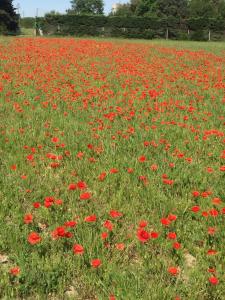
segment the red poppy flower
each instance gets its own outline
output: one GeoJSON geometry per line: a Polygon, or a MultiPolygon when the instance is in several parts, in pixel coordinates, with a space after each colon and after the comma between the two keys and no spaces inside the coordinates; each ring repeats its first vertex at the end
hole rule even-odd
{"type": "Polygon", "coordinates": [[[62,205],[63,204],[63,200],[61,199],[57,199],[53,202],[57,205],[62,205]]]}
{"type": "Polygon", "coordinates": [[[96,215],[89,215],[91,216],[87,216],[84,220],[86,222],[96,222],[97,218],[96,215]]]}
{"type": "Polygon", "coordinates": [[[103,226],[109,230],[110,231],[114,230],[113,229],[113,225],[111,221],[110,220],[106,220],[103,225],[103,226]]]}
{"type": "Polygon", "coordinates": [[[148,224],[148,222],[144,220],[141,220],[139,223],[139,227],[143,228],[147,226],[148,224]]]}
{"type": "Polygon", "coordinates": [[[52,235],[51,233],[53,239],[56,239],[61,238],[66,236],[66,231],[64,226],[59,226],[61,227],[57,227],[52,233],[52,235]]]}
{"type": "Polygon", "coordinates": [[[101,260],[99,259],[93,259],[91,262],[91,266],[94,268],[98,268],[101,264],[101,260]]]}
{"type": "Polygon", "coordinates": [[[173,248],[177,250],[181,248],[181,244],[177,242],[176,242],[174,243],[173,244],[173,248]]]}
{"type": "Polygon", "coordinates": [[[208,212],[204,211],[202,213],[203,218],[204,217],[208,217],[209,216],[208,212]]]}
{"type": "Polygon", "coordinates": [[[207,251],[207,254],[210,255],[216,255],[218,253],[216,252],[218,251],[211,249],[207,251]]]}
{"type": "Polygon", "coordinates": [[[101,235],[101,237],[103,240],[107,238],[108,236],[108,232],[103,232],[101,235]]]}
{"type": "Polygon", "coordinates": [[[163,178],[163,183],[167,185],[173,185],[174,184],[174,180],[164,179],[163,178]]]}
{"type": "Polygon", "coordinates": [[[225,207],[221,209],[221,213],[224,214],[225,214],[225,207]]]}
{"type": "Polygon", "coordinates": [[[158,168],[159,167],[155,164],[151,165],[150,167],[152,171],[156,171],[158,168]]]}
{"type": "Polygon", "coordinates": [[[123,216],[123,214],[115,210],[111,210],[110,213],[109,213],[112,218],[117,218],[123,216]]]}
{"type": "Polygon", "coordinates": [[[104,172],[100,174],[98,178],[100,181],[103,181],[105,178],[107,174],[105,173],[107,172],[104,172]]]}
{"type": "Polygon", "coordinates": [[[34,159],[34,158],[33,154],[29,154],[31,155],[27,155],[27,157],[26,157],[28,161],[33,161],[34,159]]]}
{"type": "Polygon", "coordinates": [[[213,285],[217,285],[219,282],[218,278],[214,276],[213,276],[209,278],[209,282],[213,285]]]}
{"type": "Polygon", "coordinates": [[[80,180],[77,184],[77,187],[81,190],[86,189],[87,188],[87,184],[85,182],[81,181],[80,180]]]}
{"type": "Polygon", "coordinates": [[[170,220],[166,218],[162,218],[161,220],[161,224],[165,226],[169,226],[171,222],[170,220]]]}
{"type": "Polygon", "coordinates": [[[84,253],[84,249],[82,245],[78,244],[75,244],[73,247],[73,253],[77,255],[82,255],[84,253]]]}
{"type": "Polygon", "coordinates": [[[167,238],[170,239],[176,239],[176,237],[177,237],[175,232],[170,232],[167,234],[167,238]]]}
{"type": "Polygon", "coordinates": [[[198,206],[194,206],[191,208],[192,212],[196,212],[195,213],[199,211],[200,209],[200,207],[198,206]]]}
{"type": "Polygon", "coordinates": [[[24,217],[24,222],[25,224],[29,224],[33,222],[33,218],[32,214],[26,214],[24,217]]]}
{"type": "Polygon", "coordinates": [[[91,198],[91,194],[88,192],[84,192],[86,193],[82,193],[80,196],[80,200],[87,200],[91,198]]]}
{"type": "Polygon", "coordinates": [[[29,234],[28,238],[28,242],[32,245],[34,245],[40,243],[42,239],[41,238],[39,234],[35,232],[33,232],[29,234]]]}
{"type": "Polygon", "coordinates": [[[210,215],[214,217],[216,217],[220,214],[219,213],[216,209],[211,209],[209,212],[210,215]]]}
{"type": "Polygon", "coordinates": [[[67,227],[74,227],[78,224],[77,223],[76,221],[68,221],[63,224],[67,227]]]}
{"type": "Polygon", "coordinates": [[[77,158],[82,159],[84,155],[84,153],[82,152],[78,152],[77,157],[77,158]]]}
{"type": "Polygon", "coordinates": [[[58,143],[59,142],[59,138],[55,137],[54,137],[50,140],[54,143],[58,143]]]}
{"type": "Polygon", "coordinates": [[[200,196],[200,192],[198,191],[193,191],[192,194],[194,197],[199,197],[200,196]]]}
{"type": "Polygon", "coordinates": [[[146,157],[145,156],[141,156],[138,158],[139,162],[145,162],[146,161],[146,157]]]}
{"type": "Polygon", "coordinates": [[[77,186],[75,183],[71,183],[68,187],[69,190],[76,190],[77,186]]]}
{"type": "Polygon", "coordinates": [[[216,271],[216,269],[214,268],[209,268],[207,271],[210,273],[215,273],[216,271]]]}
{"type": "Polygon", "coordinates": [[[117,243],[115,246],[117,247],[115,248],[121,251],[124,250],[125,246],[124,243],[117,243]]]}
{"type": "Polygon", "coordinates": [[[111,170],[110,168],[110,173],[113,174],[114,174],[118,173],[118,169],[112,168],[111,170]]]}
{"type": "Polygon", "coordinates": [[[179,274],[179,269],[176,267],[170,267],[169,266],[168,271],[171,275],[176,276],[179,274]]]}
{"type": "Polygon", "coordinates": [[[137,232],[137,237],[139,240],[140,241],[143,243],[147,242],[150,238],[150,236],[149,232],[146,231],[142,229],[139,229],[137,232]]]}
{"type": "Polygon", "coordinates": [[[222,202],[220,198],[213,198],[212,200],[212,204],[216,205],[220,205],[222,202]]]}
{"type": "Polygon", "coordinates": [[[157,232],[151,232],[150,235],[151,238],[155,239],[159,237],[159,233],[157,232]]]}
{"type": "Polygon", "coordinates": [[[20,268],[18,267],[14,267],[10,269],[9,272],[10,274],[14,276],[18,276],[20,273],[20,268]]]}
{"type": "Polygon", "coordinates": [[[216,228],[214,227],[209,227],[208,230],[208,234],[210,235],[214,235],[216,232],[216,228]]]}
{"type": "Polygon", "coordinates": [[[171,221],[175,221],[177,218],[177,216],[173,214],[169,214],[168,217],[169,220],[171,221]]]}

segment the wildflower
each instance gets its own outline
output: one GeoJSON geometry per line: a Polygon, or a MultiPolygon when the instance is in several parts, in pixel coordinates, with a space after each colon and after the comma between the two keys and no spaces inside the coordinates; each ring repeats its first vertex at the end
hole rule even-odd
{"type": "Polygon", "coordinates": [[[219,282],[218,278],[214,276],[213,276],[209,278],[209,282],[213,285],[217,285],[219,282]]]}
{"type": "Polygon", "coordinates": [[[16,266],[16,267],[11,268],[9,271],[10,274],[14,276],[18,276],[20,273],[20,268],[16,266]]]}
{"type": "Polygon", "coordinates": [[[35,232],[33,232],[29,234],[28,238],[28,242],[32,245],[34,245],[40,243],[42,239],[41,238],[39,234],[35,232]]]}
{"type": "Polygon", "coordinates": [[[115,245],[117,249],[121,251],[124,250],[125,246],[124,243],[118,243],[115,245]]]}
{"type": "Polygon", "coordinates": [[[86,193],[82,193],[80,196],[80,200],[87,200],[91,198],[91,194],[88,192],[84,192],[86,193]]]}
{"type": "Polygon", "coordinates": [[[91,266],[94,268],[98,268],[101,264],[101,260],[99,259],[93,259],[91,262],[91,266]]]}
{"type": "Polygon", "coordinates": [[[91,215],[86,217],[85,217],[84,221],[87,222],[96,222],[97,218],[96,215],[91,215]]]}
{"type": "Polygon", "coordinates": [[[29,224],[33,222],[33,218],[32,214],[26,214],[24,217],[24,222],[25,224],[29,224]]]}
{"type": "Polygon", "coordinates": [[[197,213],[200,209],[200,207],[196,205],[197,206],[194,206],[191,208],[192,212],[197,213]]]}
{"type": "Polygon", "coordinates": [[[109,230],[110,231],[114,230],[113,229],[113,225],[111,221],[110,220],[106,220],[103,225],[103,226],[109,230]]]}
{"type": "Polygon", "coordinates": [[[110,213],[109,213],[112,218],[117,218],[123,216],[123,214],[115,210],[111,210],[110,213]]]}
{"type": "Polygon", "coordinates": [[[170,232],[167,234],[167,238],[170,239],[176,239],[176,233],[174,232],[170,232]]]}
{"type": "Polygon", "coordinates": [[[143,243],[147,242],[150,238],[150,234],[146,231],[142,229],[139,229],[137,232],[137,237],[139,240],[140,241],[143,243]]]}
{"type": "Polygon", "coordinates": [[[84,253],[84,249],[82,245],[78,244],[75,244],[73,247],[73,253],[76,255],[82,255],[84,253]]]}
{"type": "Polygon", "coordinates": [[[78,186],[74,183],[71,183],[68,187],[69,190],[75,190],[77,187],[78,186]]]}
{"type": "Polygon", "coordinates": [[[179,273],[179,269],[176,267],[170,267],[169,266],[168,271],[172,276],[177,276],[179,273]]]}

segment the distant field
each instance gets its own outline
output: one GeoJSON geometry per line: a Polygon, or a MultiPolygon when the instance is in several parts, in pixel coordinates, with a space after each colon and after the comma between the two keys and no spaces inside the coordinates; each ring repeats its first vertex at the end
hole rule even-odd
{"type": "Polygon", "coordinates": [[[0,299],[66,299],[179,300],[225,300],[224,281],[225,245],[225,131],[225,43],[121,40],[108,39],[44,38],[21,37],[13,38],[0,38],[0,197],[1,201],[0,218],[0,299]]]}

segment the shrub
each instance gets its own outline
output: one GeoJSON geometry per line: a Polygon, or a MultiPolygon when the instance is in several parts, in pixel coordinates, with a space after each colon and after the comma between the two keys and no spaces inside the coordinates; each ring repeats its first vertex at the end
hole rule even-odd
{"type": "Polygon", "coordinates": [[[146,39],[159,38],[165,38],[167,28],[170,39],[187,40],[189,39],[194,40],[208,40],[208,30],[217,32],[216,39],[220,39],[224,38],[223,32],[225,29],[225,21],[221,19],[195,18],[191,18],[187,20],[182,20],[172,17],[164,18],[144,17],[101,16],[59,15],[48,15],[44,18],[38,18],[38,22],[46,34],[70,35],[85,36],[97,36],[101,35],[109,37],[140,38],[146,39]],[[188,29],[192,32],[189,36],[188,34],[188,29]]]}

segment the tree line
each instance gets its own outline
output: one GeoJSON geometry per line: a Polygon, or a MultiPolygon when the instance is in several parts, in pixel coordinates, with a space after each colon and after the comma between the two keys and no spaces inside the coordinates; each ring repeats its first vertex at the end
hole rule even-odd
{"type": "MultiPolygon", "coordinates": [[[[118,4],[116,11],[112,12],[111,11],[111,15],[128,17],[131,16],[150,17],[163,18],[172,16],[178,18],[183,19],[195,17],[194,18],[202,17],[205,18],[225,18],[225,0],[131,0],[125,4],[118,4]]],[[[71,7],[68,11],[67,10],[68,14],[89,15],[100,15],[104,13],[104,4],[103,0],[71,0],[71,7]]]]}
{"type": "Polygon", "coordinates": [[[126,16],[144,16],[161,18],[168,17],[172,16],[180,19],[195,18],[225,18],[225,0],[131,0],[128,3],[119,5],[117,10],[113,15],[126,16]]]}
{"type": "MultiPolygon", "coordinates": [[[[124,4],[118,4],[116,10],[111,12],[109,16],[127,17],[125,18],[134,17],[147,17],[160,19],[173,17],[180,20],[184,20],[194,18],[200,18],[207,19],[212,18],[220,20],[225,20],[225,0],[131,0],[124,4]]],[[[104,15],[104,4],[103,0],[71,0],[71,6],[67,11],[67,15],[104,15]]],[[[18,30],[18,16],[13,5],[13,0],[0,0],[0,33],[2,32],[9,31],[14,32],[18,30]]],[[[34,18],[26,18],[24,21],[25,27],[34,26],[34,18]]],[[[61,14],[55,11],[51,11],[45,15],[59,15],[61,14]]]]}

